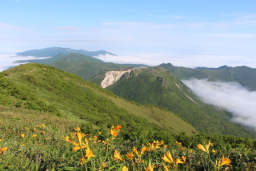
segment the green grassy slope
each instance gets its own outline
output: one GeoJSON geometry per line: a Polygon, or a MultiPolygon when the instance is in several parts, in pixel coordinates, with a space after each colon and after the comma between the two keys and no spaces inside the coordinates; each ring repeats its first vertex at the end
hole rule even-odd
{"type": "Polygon", "coordinates": [[[8,70],[0,74],[0,105],[27,109],[51,113],[58,116],[78,120],[83,120],[83,123],[87,123],[85,127],[103,127],[118,123],[124,125],[127,129],[125,133],[133,138],[137,138],[137,136],[154,136],[175,133],[184,132],[191,134],[198,132],[193,127],[172,113],[167,111],[161,110],[156,107],[137,105],[122,99],[112,94],[111,92],[104,90],[93,84],[85,81],[79,77],[41,64],[26,64],[8,70]]]}
{"type": "MultiPolygon", "coordinates": [[[[83,80],[79,77],[42,64],[25,64],[0,73],[0,170],[104,170],[120,170],[125,165],[131,170],[145,170],[149,162],[158,170],[162,170],[165,163],[161,158],[169,150],[175,159],[186,157],[186,163],[174,166],[179,170],[213,170],[215,166],[215,161],[224,156],[231,159],[231,169],[238,170],[252,170],[255,166],[255,140],[246,138],[227,136],[194,135],[196,129],[172,113],[152,106],[146,106],[132,103],[114,95],[109,91],[83,80]],[[84,152],[80,150],[75,152],[74,148],[78,142],[78,132],[74,135],[73,128],[81,127],[81,132],[85,133],[82,143],[88,142],[88,146],[82,150],[90,149],[94,155],[91,159],[85,159],[84,165],[80,166],[80,160],[84,152]],[[114,124],[121,124],[123,128],[115,139],[110,133],[110,127],[114,124]],[[212,144],[209,155],[197,148],[198,143],[206,144],[209,140],[212,144]],[[132,162],[127,158],[126,154],[131,152],[135,146],[140,153],[140,158],[135,153],[132,162]],[[152,148],[151,144],[155,139],[164,141],[160,148],[152,148]],[[118,162],[113,154],[118,149],[123,160],[118,162]],[[176,140],[181,142],[182,146],[175,144],[176,140]],[[142,147],[148,147],[142,155],[142,147]],[[102,161],[107,167],[103,169],[102,161]],[[182,132],[186,132],[189,136],[185,136],[182,132]],[[217,150],[216,155],[211,149],[217,150]],[[144,162],[138,162],[141,158],[144,162]],[[177,135],[172,133],[180,133],[177,135]]],[[[156,145],[163,141],[155,141],[156,145]]]]}
{"type": "Polygon", "coordinates": [[[108,88],[116,94],[129,100],[133,100],[140,103],[145,104],[151,104],[165,108],[172,111],[185,120],[190,123],[199,130],[206,133],[211,134],[224,134],[242,136],[256,136],[253,132],[248,131],[243,127],[228,121],[230,115],[225,112],[210,105],[203,104],[183,83],[178,80],[168,71],[163,68],[159,67],[149,68],[137,70],[125,75],[116,83],[108,88]]]}
{"type": "Polygon", "coordinates": [[[239,83],[250,90],[256,90],[256,69],[244,66],[234,67],[223,66],[218,68],[195,68],[195,69],[183,67],[177,67],[170,64],[163,64],[159,66],[161,66],[170,71],[179,79],[183,79],[198,78],[200,79],[205,78],[209,79],[211,81],[218,81],[233,82],[237,82],[239,83]]]}
{"type": "MultiPolygon", "coordinates": [[[[155,170],[163,170],[163,164],[162,156],[166,153],[166,148],[162,146],[157,150],[146,152],[142,155],[143,163],[137,163],[134,167],[134,162],[129,161],[125,155],[135,146],[136,146],[140,152],[142,145],[140,141],[141,136],[137,137],[136,141],[130,141],[123,132],[126,128],[122,128],[120,134],[117,138],[113,139],[110,136],[110,130],[105,127],[87,127],[88,124],[86,120],[73,118],[60,117],[50,113],[3,106],[0,105],[0,149],[6,146],[7,150],[3,153],[0,153],[0,170],[79,170],[85,170],[85,166],[89,170],[120,170],[124,164],[131,170],[136,170],[145,169],[148,165],[149,160],[155,166],[155,170]],[[63,137],[74,135],[72,129],[80,126],[82,132],[86,133],[85,137],[89,142],[90,147],[93,152],[94,156],[86,162],[84,166],[80,165],[81,151],[72,151],[73,145],[65,141],[63,137]],[[113,159],[113,154],[115,149],[119,150],[124,161],[117,161],[113,159]],[[95,143],[94,139],[95,135],[98,140],[105,140],[110,139],[109,143],[105,145],[100,142],[95,143]],[[102,169],[102,162],[107,163],[107,168],[102,169]]],[[[181,155],[186,156],[187,160],[185,164],[176,165],[177,170],[205,170],[205,165],[209,166],[213,171],[215,160],[219,160],[224,155],[232,160],[231,169],[236,170],[254,170],[256,161],[255,158],[256,153],[255,148],[255,140],[238,137],[209,136],[197,135],[188,137],[181,134],[168,141],[164,143],[169,145],[167,147],[171,152],[173,157],[177,158],[181,155]],[[209,150],[216,149],[217,155],[211,151],[207,161],[205,159],[206,153],[201,151],[197,148],[197,144],[202,143],[207,143],[210,140],[214,145],[209,150]],[[177,141],[182,142],[182,148],[174,143],[177,141]]],[[[153,142],[147,138],[146,142],[153,142]]]]}

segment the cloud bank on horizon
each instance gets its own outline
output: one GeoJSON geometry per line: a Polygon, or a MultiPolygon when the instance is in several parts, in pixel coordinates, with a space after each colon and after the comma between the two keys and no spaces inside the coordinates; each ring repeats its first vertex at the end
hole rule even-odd
{"type": "Polygon", "coordinates": [[[18,56],[15,54],[0,54],[0,72],[1,72],[11,67],[17,66],[21,64],[25,64],[23,63],[18,63],[15,61],[21,60],[25,60],[40,59],[44,59],[49,57],[36,58],[32,56],[18,56]]]}
{"type": "Polygon", "coordinates": [[[181,66],[194,68],[195,67],[219,67],[224,65],[233,66],[233,67],[238,66],[243,66],[256,67],[256,60],[255,63],[253,58],[249,58],[243,57],[243,60],[243,61],[240,60],[242,57],[238,56],[226,56],[204,55],[187,56],[179,57],[168,57],[163,54],[152,54],[148,54],[126,55],[122,56],[118,55],[116,56],[108,55],[104,55],[96,56],[97,58],[102,60],[106,62],[111,62],[125,64],[129,63],[132,64],[143,64],[153,66],[159,65],[163,63],[171,63],[176,66],[181,66]]]}
{"type": "Polygon", "coordinates": [[[206,103],[214,105],[222,108],[228,111],[233,113],[232,121],[254,128],[256,131],[256,108],[255,110],[256,102],[256,91],[252,92],[241,86],[240,84],[233,82],[226,83],[222,82],[213,82],[206,80],[194,79],[189,80],[185,80],[183,81],[200,99],[206,103]]]}
{"type": "Polygon", "coordinates": [[[131,58],[129,62],[133,60],[142,63],[150,63],[158,64],[157,59],[161,62],[166,61],[182,65],[203,66],[210,66],[214,63],[216,65],[245,65],[256,66],[255,50],[256,38],[256,1],[250,0],[245,2],[241,1],[222,0],[208,1],[203,0],[191,1],[175,1],[163,0],[160,4],[158,1],[146,0],[136,1],[134,0],[117,2],[112,0],[106,2],[86,1],[79,0],[75,1],[62,1],[61,3],[50,0],[10,0],[1,2],[0,11],[0,53],[11,53],[31,49],[37,49],[54,46],[66,47],[78,49],[92,50],[105,49],[114,53],[131,58]]]}

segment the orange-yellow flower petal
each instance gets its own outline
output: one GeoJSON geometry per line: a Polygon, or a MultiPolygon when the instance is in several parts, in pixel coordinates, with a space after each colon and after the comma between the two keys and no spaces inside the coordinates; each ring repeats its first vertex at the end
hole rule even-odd
{"type": "Polygon", "coordinates": [[[154,168],[151,164],[150,162],[148,166],[146,169],[146,171],[153,171],[154,168]]]}
{"type": "Polygon", "coordinates": [[[72,150],[73,151],[75,152],[81,149],[80,146],[74,146],[72,150]]]}
{"type": "Polygon", "coordinates": [[[170,152],[168,151],[166,154],[167,158],[172,162],[174,162],[174,160],[170,152]]]}
{"type": "Polygon", "coordinates": [[[122,169],[122,171],[128,171],[128,168],[125,166],[123,166],[122,169]]]}
{"type": "Polygon", "coordinates": [[[118,132],[113,129],[111,129],[111,134],[114,138],[115,137],[118,135],[118,132]]]}
{"type": "Polygon", "coordinates": [[[85,156],[88,160],[92,157],[94,157],[94,155],[92,151],[91,152],[90,148],[87,148],[86,152],[86,156],[85,156]]]}
{"type": "Polygon", "coordinates": [[[138,157],[138,152],[136,147],[133,147],[133,151],[138,157]]]}
{"type": "Polygon", "coordinates": [[[134,159],[133,158],[133,152],[130,152],[126,154],[126,157],[130,160],[134,159]]]}
{"type": "Polygon", "coordinates": [[[230,165],[231,161],[229,158],[225,158],[223,155],[221,161],[220,166],[229,165],[230,165]]]}
{"type": "Polygon", "coordinates": [[[182,146],[182,143],[177,141],[176,140],[176,144],[179,146],[182,146]]]}
{"type": "Polygon", "coordinates": [[[123,127],[121,125],[117,125],[114,129],[118,131],[121,131],[119,130],[123,127]]]}
{"type": "Polygon", "coordinates": [[[85,158],[83,157],[81,158],[80,159],[80,165],[83,166],[85,158]]]}
{"type": "Polygon", "coordinates": [[[168,163],[172,163],[167,157],[165,154],[162,158],[163,161],[168,163]]]}
{"type": "Polygon", "coordinates": [[[177,158],[175,162],[177,164],[183,164],[184,162],[178,158],[177,158]]]}
{"type": "Polygon", "coordinates": [[[185,164],[186,161],[186,157],[184,156],[182,156],[182,159],[185,164]]]}
{"type": "Polygon", "coordinates": [[[7,147],[3,147],[1,148],[0,149],[0,154],[2,154],[7,151],[8,148],[7,147]]]}
{"type": "Polygon", "coordinates": [[[123,160],[120,154],[117,150],[115,150],[114,155],[114,159],[118,161],[119,160],[123,160]]]}
{"type": "Polygon", "coordinates": [[[201,144],[198,144],[197,147],[199,149],[202,151],[207,152],[208,154],[208,152],[205,147],[201,144]]]}
{"type": "Polygon", "coordinates": [[[142,149],[141,150],[141,154],[142,156],[147,149],[147,147],[143,145],[142,149]]]}
{"type": "Polygon", "coordinates": [[[82,142],[82,134],[79,132],[76,133],[78,134],[76,134],[80,145],[82,142]]]}
{"type": "Polygon", "coordinates": [[[78,128],[74,128],[74,131],[79,132],[81,131],[80,127],[76,127],[78,128]]]}
{"type": "Polygon", "coordinates": [[[105,162],[102,162],[102,167],[104,168],[108,167],[107,166],[105,162]]]}

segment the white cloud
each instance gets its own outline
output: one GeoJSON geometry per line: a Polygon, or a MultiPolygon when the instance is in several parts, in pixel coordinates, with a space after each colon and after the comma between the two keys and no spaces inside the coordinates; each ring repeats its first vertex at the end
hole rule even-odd
{"type": "Polygon", "coordinates": [[[212,82],[205,80],[191,79],[193,80],[189,80],[183,81],[188,87],[192,89],[194,93],[202,99],[206,103],[218,106],[234,114],[232,120],[241,124],[252,127],[256,129],[256,108],[255,110],[256,102],[256,92],[251,92],[237,83],[231,82],[227,83],[221,82],[212,82]]]}
{"type": "Polygon", "coordinates": [[[135,55],[119,56],[105,55],[95,56],[98,58],[106,62],[110,62],[124,64],[144,64],[153,66],[156,65],[163,63],[163,61],[166,61],[164,57],[163,56],[161,57],[158,56],[159,54],[155,56],[151,54],[147,55],[135,55]]]}
{"type": "MultiPolygon", "coordinates": [[[[189,21],[180,16],[172,16],[173,18],[177,17],[177,20],[168,20],[164,22],[107,22],[91,27],[63,26],[59,27],[47,26],[43,28],[26,29],[17,27],[4,23],[0,24],[0,45],[1,43],[0,52],[7,48],[9,52],[14,52],[14,49],[27,49],[40,48],[52,46],[58,46],[89,50],[105,49],[116,53],[128,59],[132,62],[138,61],[147,64],[158,64],[162,62],[170,62],[178,65],[189,66],[208,66],[233,65],[245,65],[256,66],[256,59],[254,55],[256,40],[256,25],[252,24],[254,22],[246,22],[254,20],[253,16],[235,17],[227,21],[192,21],[191,17],[189,21]],[[241,24],[242,21],[246,23],[241,24]]],[[[115,58],[114,61],[119,60],[115,58]]]]}
{"type": "Polygon", "coordinates": [[[217,67],[222,66],[227,64],[230,66],[236,66],[243,65],[252,67],[256,67],[256,60],[255,62],[253,58],[248,58],[240,56],[220,56],[210,55],[208,54],[204,55],[198,54],[200,55],[182,56],[167,56],[163,54],[154,54],[151,53],[147,54],[125,55],[116,56],[108,55],[104,55],[98,56],[96,57],[106,62],[122,63],[122,64],[126,63],[135,64],[144,64],[154,66],[154,65],[158,65],[164,63],[171,63],[177,66],[179,66],[192,67],[192,68],[200,66],[205,67],[217,67]]]}
{"type": "Polygon", "coordinates": [[[23,63],[16,63],[17,60],[24,60],[39,59],[44,59],[48,57],[46,57],[38,58],[30,56],[25,57],[21,56],[17,56],[14,54],[0,54],[0,72],[5,70],[11,67],[16,66],[21,64],[23,63]]]}

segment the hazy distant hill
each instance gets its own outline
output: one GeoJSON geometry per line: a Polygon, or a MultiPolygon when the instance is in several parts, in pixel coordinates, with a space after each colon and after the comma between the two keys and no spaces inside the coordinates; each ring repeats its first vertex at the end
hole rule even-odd
{"type": "Polygon", "coordinates": [[[201,79],[206,78],[212,81],[238,82],[239,83],[243,86],[250,90],[256,90],[256,69],[245,66],[233,67],[224,66],[216,68],[209,68],[203,67],[192,69],[193,68],[179,67],[174,66],[171,64],[162,64],[161,67],[163,67],[171,72],[179,79],[184,79],[197,78],[201,79]]]}
{"type": "Polygon", "coordinates": [[[51,58],[45,59],[19,61],[16,62],[29,62],[40,63],[50,65],[68,72],[76,74],[82,77],[83,79],[88,80],[92,80],[96,82],[100,82],[104,77],[104,73],[111,70],[116,70],[125,69],[137,66],[141,66],[143,65],[125,64],[116,64],[108,62],[103,62],[102,60],[89,56],[78,53],[70,53],[68,54],[64,54],[55,56],[51,58]]]}
{"type": "Polygon", "coordinates": [[[43,57],[53,57],[59,55],[67,55],[71,53],[77,53],[88,56],[92,56],[107,55],[111,55],[116,56],[116,55],[110,52],[104,50],[92,51],[80,50],[76,50],[68,48],[54,47],[49,47],[51,48],[40,49],[30,50],[24,52],[20,52],[16,54],[19,56],[26,56],[43,57]]]}

